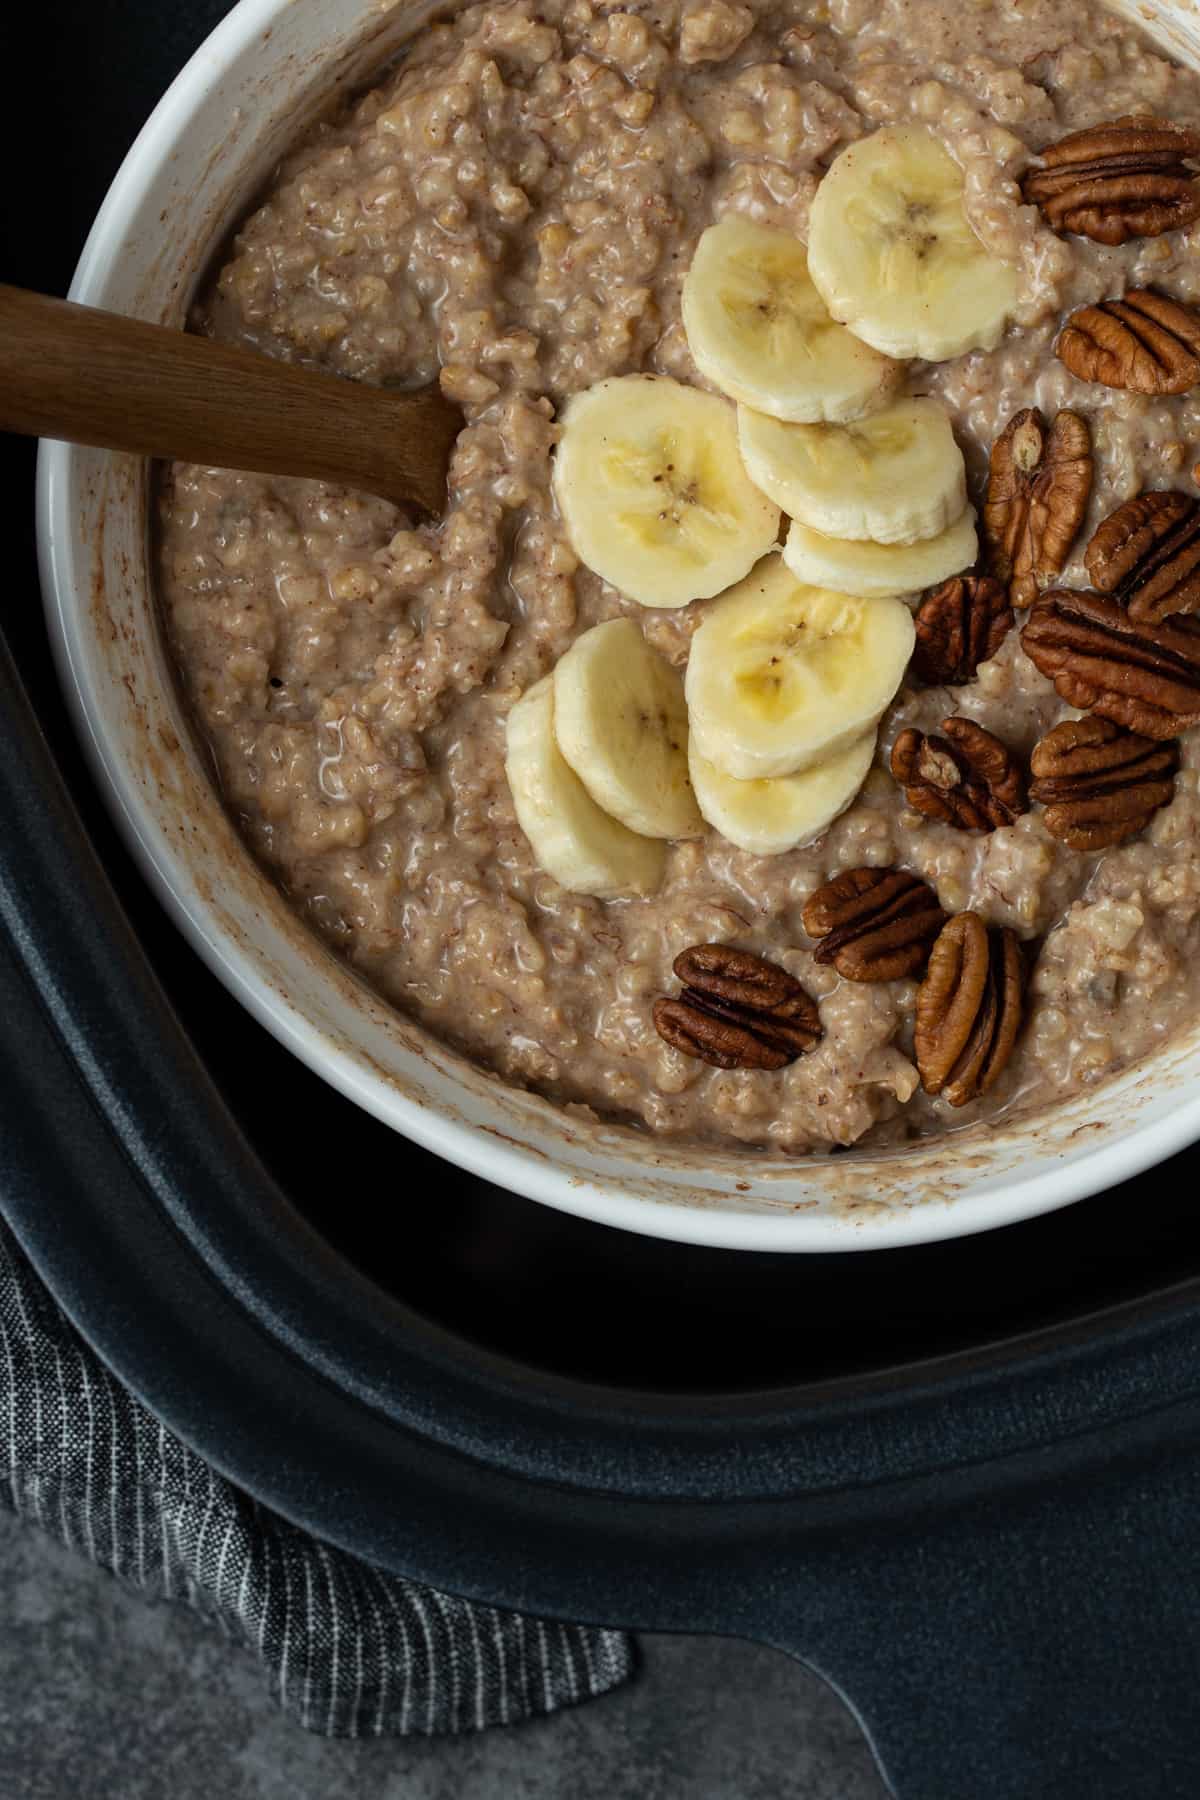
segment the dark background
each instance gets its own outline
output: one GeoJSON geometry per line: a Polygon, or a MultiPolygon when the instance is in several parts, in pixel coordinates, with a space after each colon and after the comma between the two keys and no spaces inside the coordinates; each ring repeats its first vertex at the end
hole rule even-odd
{"type": "MultiPolygon", "coordinates": [[[[159,914],[98,808],[60,704],[42,625],[33,557],[32,445],[1,438],[8,553],[0,620],[77,799],[161,978],[251,1136],[301,1208],[363,1269],[435,1318],[531,1363],[623,1384],[690,1389],[771,1386],[901,1362],[1000,1336],[1177,1279],[1200,1266],[1193,1155],[1185,1156],[1127,1188],[987,1238],[913,1249],[812,1258],[742,1255],[650,1242],[573,1220],[490,1188],[405,1143],[339,1098],[284,1053],[230,1000],[159,914]],[[300,1105],[342,1152],[350,1132],[366,1174],[349,1197],[307,1133],[303,1162],[289,1143],[287,1125],[300,1105]]],[[[4,210],[0,278],[53,293],[65,292],[87,228],[123,153],[170,77],[226,9],[225,0],[152,5],[143,0],[60,0],[40,10],[8,8],[0,31],[8,78],[0,122],[4,210]]]]}

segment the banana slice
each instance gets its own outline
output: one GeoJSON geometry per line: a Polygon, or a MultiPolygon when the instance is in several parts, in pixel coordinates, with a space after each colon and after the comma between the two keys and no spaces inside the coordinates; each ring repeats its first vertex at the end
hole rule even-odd
{"type": "Polygon", "coordinates": [[[991,349],[998,343],[1016,299],[1017,271],[984,248],[965,216],[963,172],[933,133],[918,125],[892,125],[846,147],[835,160],[817,190],[810,213],[808,263],[812,279],[833,316],[878,350],[891,356],[943,360],[972,349],[991,349]]]}
{"type": "Polygon", "coordinates": [[[786,423],[739,406],[739,440],[745,465],[754,482],[788,514],[811,528],[834,537],[906,545],[938,535],[962,514],[967,499],[964,461],[945,410],[929,398],[904,399],[866,419],[846,426],[786,423]]]}
{"type": "Polygon", "coordinates": [[[553,470],[552,487],[573,548],[585,565],[630,598],[648,607],[677,607],[715,595],[744,576],[778,536],[779,511],[751,482],[738,453],[735,411],[722,399],[664,377],[633,375],[604,380],[568,401],[553,470]]]}
{"type": "Polygon", "coordinates": [[[682,316],[689,347],[700,372],[724,393],[760,411],[785,420],[842,421],[857,419],[885,405],[898,387],[903,369],[859,340],[831,318],[810,277],[804,245],[791,234],[732,215],[703,232],[681,291],[682,316]]]}
{"type": "Polygon", "coordinates": [[[968,506],[950,526],[936,536],[910,544],[884,544],[827,536],[794,520],[782,552],[796,579],[858,597],[886,597],[922,591],[971,566],[978,556],[974,511],[968,506]]]}
{"type": "Polygon", "coordinates": [[[871,766],[877,741],[874,727],[846,749],[800,773],[764,780],[738,780],[726,775],[700,754],[692,742],[689,759],[692,783],[704,817],[730,842],[749,853],[768,856],[813,843],[855,798],[871,766]]]}
{"type": "Polygon", "coordinates": [[[583,633],[559,660],[554,672],[554,723],[559,749],[596,803],[630,830],[651,838],[684,838],[702,834],[704,826],[688,776],[688,722],[682,679],[673,667],[648,644],[633,619],[624,618],[602,623],[583,633]]]}
{"type": "Polygon", "coordinates": [[[559,751],[554,732],[554,677],[546,676],[526,692],[508,715],[506,772],[519,824],[529,841],[539,866],[568,891],[609,899],[632,893],[651,894],[660,887],[665,865],[665,847],[661,842],[639,835],[612,818],[597,805],[559,751]]]}
{"type": "Polygon", "coordinates": [[[743,782],[789,775],[829,760],[872,729],[899,686],[914,645],[912,614],[899,600],[861,600],[798,582],[780,556],[771,556],[711,610],[693,637],[685,683],[693,746],[722,773],[743,782]]]}

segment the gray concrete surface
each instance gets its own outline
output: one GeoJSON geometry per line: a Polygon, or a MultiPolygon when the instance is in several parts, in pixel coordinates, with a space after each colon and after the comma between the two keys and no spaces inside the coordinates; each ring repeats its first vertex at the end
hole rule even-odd
{"type": "Polygon", "coordinates": [[[543,1721],[466,1740],[329,1743],[309,1737],[277,1713],[254,1663],[178,1606],[149,1602],[0,1511],[0,1800],[683,1800],[886,1800],[862,1736],[841,1703],[801,1667],[763,1648],[709,1639],[644,1638],[642,1671],[635,1684],[584,1707],[543,1721]]]}

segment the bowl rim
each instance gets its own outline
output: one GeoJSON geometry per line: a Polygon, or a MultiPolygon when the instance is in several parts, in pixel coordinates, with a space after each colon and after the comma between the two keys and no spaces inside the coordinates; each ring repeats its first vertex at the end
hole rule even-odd
{"type": "MultiPolygon", "coordinates": [[[[80,450],[61,441],[43,441],[39,451],[36,504],[39,564],[51,645],[71,715],[102,797],[137,865],[177,927],[215,975],[268,1031],[340,1092],[419,1144],[476,1175],[556,1208],[610,1226],[690,1244],[741,1250],[813,1252],[888,1248],[950,1239],[1038,1216],[1139,1174],[1200,1138],[1200,1087],[1166,1115],[1134,1122],[1124,1136],[1032,1174],[1011,1173],[982,1192],[966,1192],[943,1204],[927,1199],[871,1217],[822,1211],[737,1211],[736,1202],[701,1206],[622,1190],[600,1179],[584,1181],[539,1154],[418,1104],[324,1033],[284,994],[257,973],[252,956],[177,878],[182,859],[167,839],[125,758],[99,728],[90,703],[82,583],[70,531],[73,475],[80,450]]],[[[173,154],[181,123],[191,118],[215,85],[296,0],[238,0],[168,87],[127,153],[97,214],[71,284],[70,299],[102,305],[113,244],[128,234],[156,174],[173,154]]]]}

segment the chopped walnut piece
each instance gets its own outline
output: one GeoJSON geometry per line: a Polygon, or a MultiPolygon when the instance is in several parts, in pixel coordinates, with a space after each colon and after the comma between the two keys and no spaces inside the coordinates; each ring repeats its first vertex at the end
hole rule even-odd
{"type": "Polygon", "coordinates": [[[684,985],[679,998],[659,998],[653,1005],[653,1020],[660,1037],[684,1054],[726,1069],[778,1070],[815,1046],[823,1035],[817,1006],[796,978],[783,969],[747,952],[718,943],[693,946],[676,957],[673,970],[684,985]]]}
{"type": "Polygon", "coordinates": [[[1185,161],[1200,155],[1200,134],[1161,118],[1132,115],[1072,133],[1041,151],[1043,167],[1028,173],[1021,184],[1024,200],[1039,206],[1052,230],[1081,235],[1114,247],[1136,237],[1153,237],[1188,225],[1200,216],[1200,188],[1185,161]]]}
{"type": "Polygon", "coordinates": [[[1090,434],[1086,422],[1074,411],[1059,412],[1047,430],[1037,409],[1026,409],[1014,414],[993,446],[983,517],[983,530],[995,576],[1006,585],[1014,606],[1026,608],[1036,599],[1039,588],[1060,574],[1085,516],[1094,476],[1090,434]]]}
{"type": "Polygon", "coordinates": [[[988,928],[978,914],[964,911],[945,925],[931,952],[927,973],[917,996],[914,1049],[925,1092],[944,1095],[951,1105],[959,1108],[987,1091],[996,1081],[1009,1061],[1022,1020],[1025,971],[1017,935],[1009,929],[988,928]]]}
{"type": "Polygon", "coordinates": [[[1020,765],[1000,739],[971,720],[956,716],[943,720],[943,736],[928,735],[912,727],[899,733],[891,754],[891,773],[904,788],[908,804],[925,815],[964,830],[989,831],[1011,824],[1026,808],[1025,782],[1020,765]]]}
{"type": "Polygon", "coordinates": [[[1150,290],[1131,290],[1120,299],[1082,307],[1068,317],[1054,347],[1065,367],[1082,380],[1148,395],[1172,395],[1189,391],[1200,378],[1200,317],[1193,310],[1150,290]]]}
{"type": "Polygon", "coordinates": [[[1172,800],[1180,750],[1176,741],[1160,742],[1127,730],[1101,717],[1062,721],[1039,742],[1031,756],[1030,798],[1047,807],[1042,819],[1051,834],[1074,850],[1094,851],[1115,846],[1141,833],[1157,811],[1172,800]]]}

